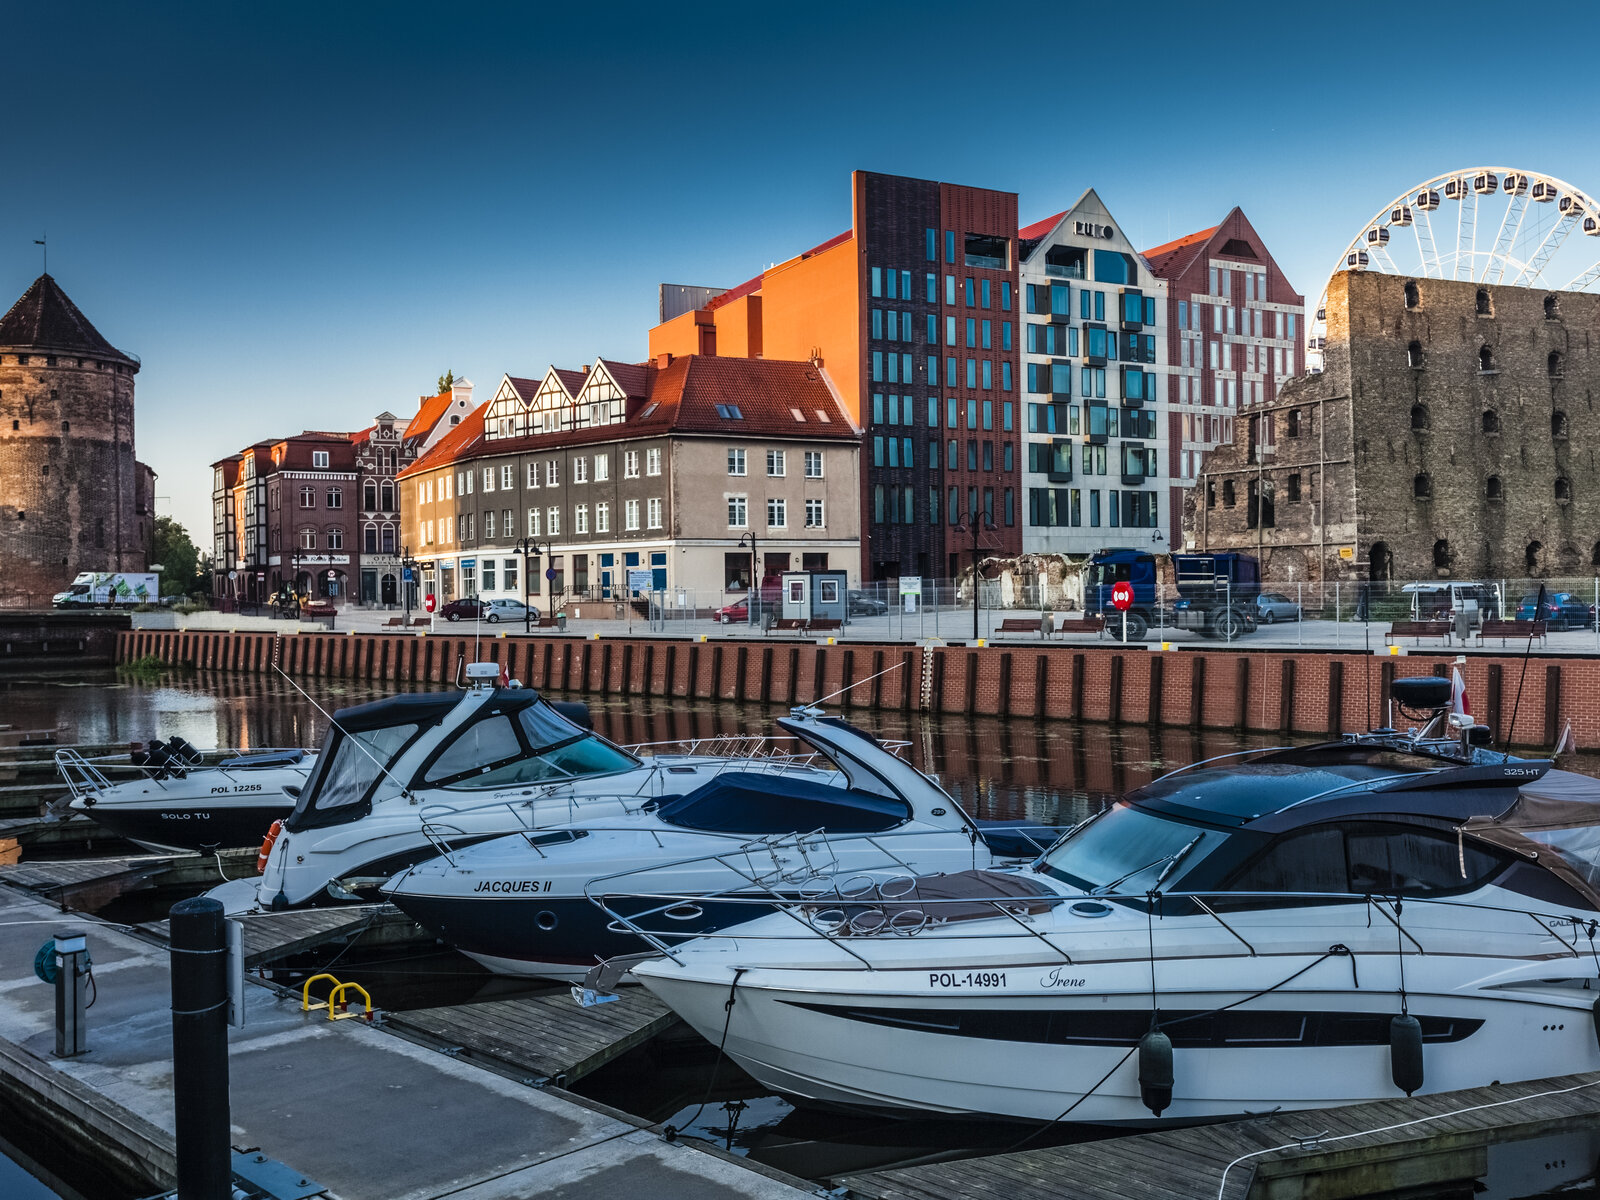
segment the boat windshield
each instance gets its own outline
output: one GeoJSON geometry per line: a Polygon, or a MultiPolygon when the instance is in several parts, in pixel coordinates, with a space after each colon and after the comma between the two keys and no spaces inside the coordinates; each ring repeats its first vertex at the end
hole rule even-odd
{"type": "Polygon", "coordinates": [[[351,732],[336,726],[330,731],[330,746],[319,758],[319,768],[306,786],[288,823],[291,829],[308,824],[337,822],[351,819],[353,807],[369,808],[371,800],[399,794],[401,787],[387,772],[423,726],[417,723],[405,723],[351,732]]]}
{"type": "Polygon", "coordinates": [[[1153,815],[1122,801],[1048,852],[1039,865],[1045,873],[1086,891],[1129,894],[1143,892],[1159,886],[1170,887],[1224,842],[1226,834],[1153,815]]]}
{"type": "Polygon", "coordinates": [[[464,727],[426,768],[423,779],[425,785],[461,790],[483,790],[556,781],[629,770],[639,765],[637,759],[587,730],[581,729],[542,702],[512,712],[494,711],[464,727]]]}

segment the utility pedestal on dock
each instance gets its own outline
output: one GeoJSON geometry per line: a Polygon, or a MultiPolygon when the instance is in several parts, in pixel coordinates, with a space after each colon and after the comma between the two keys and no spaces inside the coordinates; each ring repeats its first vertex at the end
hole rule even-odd
{"type": "Polygon", "coordinates": [[[79,930],[59,932],[54,939],[55,966],[55,1055],[59,1058],[75,1057],[86,1052],[85,1005],[86,982],[88,977],[88,955],[85,932],[79,930]]]}
{"type": "Polygon", "coordinates": [[[231,1126],[229,1100],[227,952],[223,904],[201,897],[179,902],[170,910],[173,1074],[178,1200],[229,1200],[232,1190],[231,1126]]]}

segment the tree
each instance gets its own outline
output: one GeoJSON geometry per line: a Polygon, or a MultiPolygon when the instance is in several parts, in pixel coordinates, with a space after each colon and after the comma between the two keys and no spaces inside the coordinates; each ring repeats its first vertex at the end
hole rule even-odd
{"type": "Polygon", "coordinates": [[[438,390],[436,394],[442,394],[451,390],[455,381],[452,370],[447,369],[446,373],[439,377],[437,385],[438,390]]]}
{"type": "Polygon", "coordinates": [[[171,517],[161,516],[154,521],[152,564],[160,564],[162,568],[160,587],[161,595],[186,595],[203,586],[198,569],[199,552],[184,527],[171,517]]]}

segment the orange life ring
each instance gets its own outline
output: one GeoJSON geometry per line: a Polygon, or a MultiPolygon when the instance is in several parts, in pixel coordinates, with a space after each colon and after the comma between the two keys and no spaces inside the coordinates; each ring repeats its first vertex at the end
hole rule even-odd
{"type": "Polygon", "coordinates": [[[282,829],[282,820],[274,820],[265,837],[258,855],[256,870],[258,874],[263,874],[267,864],[274,845],[282,829]]]}

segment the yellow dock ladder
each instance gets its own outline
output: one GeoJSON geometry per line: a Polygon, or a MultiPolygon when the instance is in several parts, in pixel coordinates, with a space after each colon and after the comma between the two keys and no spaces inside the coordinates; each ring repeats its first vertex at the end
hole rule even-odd
{"type": "Polygon", "coordinates": [[[370,1022],[373,1016],[373,1007],[371,999],[365,988],[355,982],[341,983],[332,974],[324,973],[307,978],[302,990],[302,1012],[326,1010],[330,1020],[339,1020],[363,1016],[370,1022]],[[312,1002],[309,997],[312,984],[324,979],[332,981],[334,985],[325,1001],[312,1002]],[[348,1011],[348,1000],[340,1000],[347,990],[357,991],[365,1002],[365,1011],[348,1011]]]}

